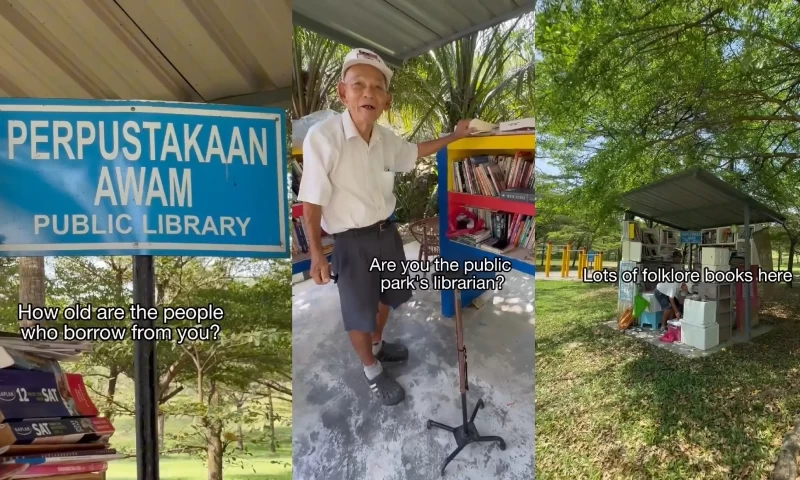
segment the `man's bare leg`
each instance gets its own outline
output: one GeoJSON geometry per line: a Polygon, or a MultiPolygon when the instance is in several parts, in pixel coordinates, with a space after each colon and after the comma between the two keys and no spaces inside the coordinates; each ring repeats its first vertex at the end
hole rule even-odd
{"type": "Polygon", "coordinates": [[[390,311],[390,307],[389,306],[379,302],[378,307],[376,318],[376,331],[372,335],[372,344],[376,345],[380,343],[382,339],[382,334],[387,322],[390,311]]]}
{"type": "Polygon", "coordinates": [[[352,345],[364,367],[375,365],[376,359],[372,351],[372,346],[371,335],[369,332],[351,331],[350,330],[349,335],[352,345]]]}
{"type": "Polygon", "coordinates": [[[673,312],[672,308],[667,308],[669,309],[663,310],[661,322],[661,329],[666,329],[667,327],[667,321],[671,319],[672,317],[672,312],[673,312]]]}
{"type": "Polygon", "coordinates": [[[376,330],[371,336],[372,352],[380,362],[390,362],[405,361],[408,357],[408,351],[406,347],[399,343],[392,343],[384,341],[382,337],[383,332],[387,323],[391,308],[390,306],[379,302],[376,317],[376,330]]]}

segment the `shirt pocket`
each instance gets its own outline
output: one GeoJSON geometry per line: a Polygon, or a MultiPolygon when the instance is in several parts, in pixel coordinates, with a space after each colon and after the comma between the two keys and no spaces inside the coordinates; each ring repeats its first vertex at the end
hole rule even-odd
{"type": "Polygon", "coordinates": [[[393,191],[395,176],[395,172],[389,171],[383,171],[380,176],[381,181],[380,183],[382,191],[384,197],[389,197],[393,196],[393,191]]]}

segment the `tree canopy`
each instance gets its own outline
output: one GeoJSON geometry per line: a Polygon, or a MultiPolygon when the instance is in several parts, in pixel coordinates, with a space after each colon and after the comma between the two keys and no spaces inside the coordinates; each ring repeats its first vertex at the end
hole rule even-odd
{"type": "Polygon", "coordinates": [[[800,150],[800,4],[794,1],[719,0],[703,2],[685,0],[612,2],[565,0],[540,2],[536,28],[537,48],[541,56],[536,86],[537,118],[540,136],[537,156],[545,156],[572,184],[572,204],[610,221],[618,218],[617,199],[622,192],[693,166],[704,167],[791,217],[800,207],[798,187],[800,150]]]}

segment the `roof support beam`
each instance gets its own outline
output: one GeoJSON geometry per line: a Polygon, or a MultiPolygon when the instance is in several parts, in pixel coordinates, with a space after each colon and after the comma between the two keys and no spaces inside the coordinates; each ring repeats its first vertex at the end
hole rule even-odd
{"type": "Polygon", "coordinates": [[[380,55],[385,62],[390,65],[397,68],[402,66],[403,60],[386,51],[367,39],[359,39],[330,27],[299,13],[293,11],[293,23],[304,28],[315,32],[337,42],[353,48],[370,48],[380,55]]]}
{"type": "Polygon", "coordinates": [[[291,99],[292,91],[291,87],[286,87],[278,89],[253,93],[249,94],[222,98],[208,101],[207,103],[234,105],[243,106],[259,106],[280,107],[285,108],[291,105],[291,99]]]}

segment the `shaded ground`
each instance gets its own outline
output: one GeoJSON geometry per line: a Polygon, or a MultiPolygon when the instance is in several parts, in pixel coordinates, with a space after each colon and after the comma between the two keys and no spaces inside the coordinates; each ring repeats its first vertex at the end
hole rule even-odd
{"type": "Polygon", "coordinates": [[[537,324],[536,373],[536,467],[539,480],[561,478],[613,478],[692,479],[767,478],[784,435],[791,429],[794,418],[800,410],[800,289],[779,288],[778,300],[762,306],[762,322],[775,326],[772,331],[745,345],[738,345],[707,358],[687,359],[620,334],[601,325],[615,314],[616,288],[606,285],[590,285],[574,282],[537,282],[536,303],[537,324]]]}

